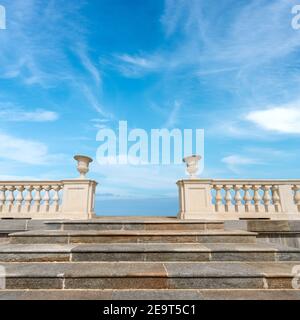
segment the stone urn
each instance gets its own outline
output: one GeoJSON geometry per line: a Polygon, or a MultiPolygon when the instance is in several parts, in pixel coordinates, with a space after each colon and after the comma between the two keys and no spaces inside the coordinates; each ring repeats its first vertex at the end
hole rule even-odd
{"type": "Polygon", "coordinates": [[[186,163],[187,169],[187,171],[189,175],[190,179],[196,179],[197,177],[197,173],[199,169],[199,161],[201,160],[201,156],[197,155],[193,155],[191,156],[185,157],[183,160],[184,163],[186,163]]]}
{"type": "Polygon", "coordinates": [[[79,180],[80,179],[86,179],[86,175],[89,170],[89,164],[94,160],[89,157],[81,155],[77,155],[73,157],[77,162],[77,169],[80,174],[79,180]]]}

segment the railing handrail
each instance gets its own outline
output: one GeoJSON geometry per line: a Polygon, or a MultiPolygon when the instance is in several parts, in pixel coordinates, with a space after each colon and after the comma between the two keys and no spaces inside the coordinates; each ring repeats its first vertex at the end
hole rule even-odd
{"type": "Polygon", "coordinates": [[[0,181],[0,185],[2,186],[9,185],[38,185],[49,184],[47,185],[56,184],[63,184],[63,180],[44,180],[28,181],[22,180],[16,181],[18,180],[12,181],[12,180],[10,181],[0,181]]]}
{"type": "Polygon", "coordinates": [[[288,184],[300,184],[300,179],[183,179],[178,181],[178,183],[185,182],[193,183],[198,184],[196,183],[219,184],[279,184],[283,185],[288,184]]]}
{"type": "Polygon", "coordinates": [[[47,185],[56,184],[72,183],[76,182],[76,184],[84,184],[87,182],[96,183],[97,185],[97,182],[93,180],[89,180],[71,179],[65,179],[61,180],[14,180],[4,181],[2,180],[0,181],[0,185],[24,185],[29,185],[31,184],[38,185],[49,184],[47,185]]]}

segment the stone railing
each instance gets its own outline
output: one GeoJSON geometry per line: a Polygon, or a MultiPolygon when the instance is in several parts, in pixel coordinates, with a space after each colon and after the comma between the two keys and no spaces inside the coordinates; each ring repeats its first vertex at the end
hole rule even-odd
{"type": "Polygon", "coordinates": [[[21,218],[44,219],[88,219],[92,218],[94,211],[95,191],[97,183],[95,181],[85,179],[85,173],[88,172],[88,163],[92,160],[86,157],[76,157],[78,164],[78,170],[82,176],[78,179],[55,181],[0,181],[0,218],[21,218]]]}
{"type": "Polygon", "coordinates": [[[192,179],[188,180],[181,180],[177,182],[179,189],[180,210],[179,217],[183,219],[235,219],[246,218],[293,219],[300,219],[300,180],[220,180],[198,179],[192,179]]]}

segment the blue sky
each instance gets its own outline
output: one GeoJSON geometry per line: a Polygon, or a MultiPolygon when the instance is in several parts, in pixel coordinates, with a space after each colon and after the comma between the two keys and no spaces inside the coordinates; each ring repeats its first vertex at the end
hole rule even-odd
{"type": "MultiPolygon", "coordinates": [[[[99,144],[96,140],[97,131],[104,126],[116,129],[120,120],[127,120],[130,128],[205,128],[205,169],[202,177],[221,178],[300,178],[300,153],[299,148],[300,126],[300,31],[291,27],[292,7],[300,1],[265,1],[143,0],[46,1],[38,0],[0,0],[0,5],[6,6],[7,30],[0,30],[0,179],[56,179],[71,178],[77,175],[72,157],[78,153],[95,157],[99,144]]],[[[149,206],[154,214],[176,214],[177,200],[176,180],[185,176],[184,166],[100,166],[94,163],[89,176],[99,182],[97,193],[97,212],[101,214],[122,213],[149,214],[149,206]]]]}

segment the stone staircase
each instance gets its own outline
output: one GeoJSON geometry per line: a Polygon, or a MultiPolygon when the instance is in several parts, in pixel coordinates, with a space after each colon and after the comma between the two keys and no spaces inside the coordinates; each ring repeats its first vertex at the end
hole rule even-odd
{"type": "Polygon", "coordinates": [[[60,221],[48,222],[39,230],[22,231],[9,234],[4,243],[0,244],[0,265],[4,267],[6,272],[6,290],[0,290],[0,299],[149,299],[153,300],[172,299],[300,299],[300,290],[292,289],[292,281],[294,277],[292,270],[295,265],[300,265],[300,248],[257,242],[257,234],[252,232],[225,229],[223,221],[182,221],[175,218],[114,218],[102,218],[86,221],[60,221]]]}

